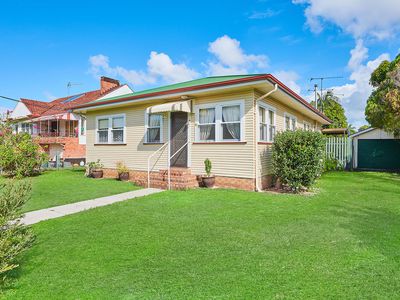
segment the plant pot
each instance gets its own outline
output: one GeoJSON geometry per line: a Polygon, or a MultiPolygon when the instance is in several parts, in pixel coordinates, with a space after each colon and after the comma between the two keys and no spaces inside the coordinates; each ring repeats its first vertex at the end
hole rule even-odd
{"type": "Polygon", "coordinates": [[[202,178],[203,186],[209,188],[210,188],[214,187],[215,181],[215,176],[203,176],[202,178]]]}
{"type": "Polygon", "coordinates": [[[91,174],[93,178],[102,178],[103,176],[103,170],[92,170],[91,174]]]}
{"type": "Polygon", "coordinates": [[[122,172],[124,173],[120,173],[119,176],[119,180],[124,181],[130,180],[129,179],[129,172],[122,172]]]}

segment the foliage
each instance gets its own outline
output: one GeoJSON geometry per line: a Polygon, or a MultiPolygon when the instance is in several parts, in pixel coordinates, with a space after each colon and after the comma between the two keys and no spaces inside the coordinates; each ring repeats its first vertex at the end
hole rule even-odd
{"type": "MultiPolygon", "coordinates": [[[[318,109],[323,110],[324,114],[334,122],[329,125],[324,125],[323,128],[347,128],[348,124],[347,119],[345,115],[345,111],[343,107],[340,103],[338,97],[334,96],[332,92],[328,91],[322,98],[322,101],[318,101],[318,109]]],[[[314,105],[313,101],[311,104],[314,105]]]]}
{"type": "Polygon", "coordinates": [[[363,125],[358,128],[358,132],[365,130],[371,127],[370,125],[363,125]]]}
{"type": "Polygon", "coordinates": [[[357,132],[356,127],[354,125],[350,124],[348,126],[348,130],[350,134],[353,134],[357,132]]]}
{"type": "Polygon", "coordinates": [[[392,133],[396,136],[400,136],[400,54],[391,62],[387,61],[383,61],[371,75],[370,82],[374,88],[367,102],[365,113],[367,121],[374,127],[382,129],[388,132],[392,133]]]}
{"type": "Polygon", "coordinates": [[[212,165],[211,161],[207,158],[204,162],[206,175],[209,177],[211,176],[212,165]]]}
{"type": "Polygon", "coordinates": [[[31,176],[39,172],[42,164],[48,159],[47,154],[42,151],[40,146],[36,140],[26,133],[14,133],[8,123],[0,124],[0,167],[7,176],[20,178],[30,176],[31,176]]]}
{"type": "Polygon", "coordinates": [[[324,172],[334,171],[343,170],[344,168],[344,167],[338,159],[330,157],[326,157],[324,161],[324,172]]]}
{"type": "Polygon", "coordinates": [[[323,167],[324,147],[324,140],[321,133],[301,130],[295,131],[287,131],[278,133],[275,138],[272,155],[272,160],[274,175],[278,177],[284,185],[287,185],[293,192],[298,192],[303,188],[307,188],[311,186],[320,175],[323,167]]]}
{"type": "Polygon", "coordinates": [[[51,221],[41,222],[34,226],[38,241],[26,255],[26,262],[19,273],[18,286],[6,292],[5,299],[161,299],[349,299],[398,299],[400,283],[399,237],[400,233],[400,192],[399,175],[371,172],[331,172],[323,175],[317,184],[318,191],[314,196],[248,192],[224,189],[196,189],[185,191],[173,191],[146,196],[51,221]]]}
{"type": "Polygon", "coordinates": [[[19,254],[31,246],[33,239],[33,234],[29,228],[22,225],[18,220],[21,216],[21,208],[30,197],[31,186],[28,181],[14,181],[8,180],[0,186],[0,270],[0,283],[4,283],[8,272],[18,267],[17,259],[19,254]]]}
{"type": "Polygon", "coordinates": [[[126,166],[124,162],[120,161],[118,161],[116,165],[117,170],[118,174],[128,173],[129,171],[128,167],[126,166]]]}
{"type": "Polygon", "coordinates": [[[86,164],[86,169],[85,176],[91,176],[92,172],[98,170],[102,169],[104,165],[100,162],[100,159],[99,159],[95,162],[90,162],[86,164]]]}

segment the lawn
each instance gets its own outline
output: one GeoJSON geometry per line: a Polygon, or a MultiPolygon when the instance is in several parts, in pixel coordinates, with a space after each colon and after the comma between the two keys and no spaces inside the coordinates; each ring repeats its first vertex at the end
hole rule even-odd
{"type": "MultiPolygon", "coordinates": [[[[28,203],[24,206],[24,211],[30,211],[70,203],[116,194],[138,189],[139,188],[130,182],[123,182],[112,179],[96,179],[88,178],[84,176],[84,169],[79,168],[74,169],[54,170],[45,171],[41,175],[27,179],[32,181],[32,196],[28,203]]],[[[4,178],[0,178],[0,181],[4,181],[4,178]]]]}
{"type": "Polygon", "coordinates": [[[225,190],[192,190],[184,192],[171,191],[132,200],[37,224],[33,227],[38,237],[34,247],[25,254],[18,271],[12,274],[16,282],[4,295],[10,299],[52,299],[56,298],[83,299],[210,299],[266,299],[317,298],[321,299],[352,298],[357,299],[398,298],[400,287],[400,176],[381,173],[354,173],[338,172],[324,175],[317,185],[319,192],[313,196],[286,195],[225,190]]]}

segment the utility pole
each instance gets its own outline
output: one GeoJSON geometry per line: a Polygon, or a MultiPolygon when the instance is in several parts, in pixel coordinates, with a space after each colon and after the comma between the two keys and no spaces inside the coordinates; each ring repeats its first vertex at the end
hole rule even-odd
{"type": "Polygon", "coordinates": [[[329,77],[314,77],[310,78],[310,81],[320,80],[320,95],[321,107],[321,111],[323,111],[323,104],[322,100],[323,96],[323,81],[327,79],[335,79],[344,78],[341,76],[331,76],[329,77]]]}

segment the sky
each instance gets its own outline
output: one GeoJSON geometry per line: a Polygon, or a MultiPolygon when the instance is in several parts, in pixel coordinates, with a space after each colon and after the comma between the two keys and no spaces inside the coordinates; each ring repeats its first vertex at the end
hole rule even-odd
{"type": "MultiPolygon", "coordinates": [[[[2,3],[3,14],[0,19],[0,95],[15,98],[27,98],[45,101],[68,95],[67,82],[75,83],[70,90],[70,95],[99,88],[99,76],[110,76],[128,84],[136,91],[158,86],[207,76],[233,74],[271,73],[294,90],[310,101],[314,98],[310,91],[313,87],[312,77],[338,76],[343,78],[325,80],[323,88],[331,88],[338,95],[350,122],[356,127],[366,124],[364,113],[365,103],[371,91],[368,81],[371,73],[383,60],[392,60],[400,51],[400,6],[397,0],[380,0],[377,6],[375,0],[298,0],[278,1],[274,0],[218,1],[74,1],[14,1],[2,3]]],[[[16,103],[0,99],[0,111],[12,109],[16,103]]]]}

